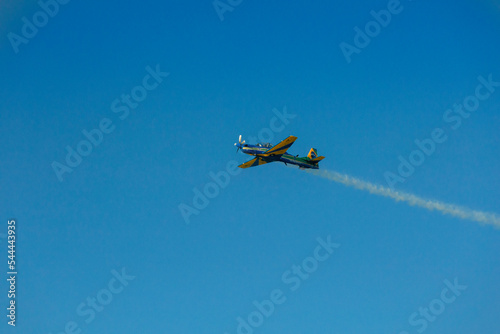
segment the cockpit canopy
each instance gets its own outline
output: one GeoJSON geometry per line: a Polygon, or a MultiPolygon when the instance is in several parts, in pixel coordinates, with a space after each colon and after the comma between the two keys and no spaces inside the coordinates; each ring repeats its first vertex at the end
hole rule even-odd
{"type": "Polygon", "coordinates": [[[270,143],[258,143],[257,145],[260,147],[271,148],[272,146],[272,144],[270,143]]]}

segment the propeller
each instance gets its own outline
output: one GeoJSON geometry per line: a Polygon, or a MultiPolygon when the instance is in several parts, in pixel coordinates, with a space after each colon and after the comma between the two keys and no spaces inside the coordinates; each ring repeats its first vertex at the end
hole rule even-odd
{"type": "Polygon", "coordinates": [[[236,146],[237,146],[237,153],[239,150],[245,142],[245,140],[242,141],[242,135],[239,135],[239,139],[238,143],[233,144],[236,146]]]}

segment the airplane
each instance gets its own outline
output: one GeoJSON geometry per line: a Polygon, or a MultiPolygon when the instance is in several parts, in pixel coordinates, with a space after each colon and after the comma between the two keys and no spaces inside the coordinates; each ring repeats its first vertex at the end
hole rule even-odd
{"type": "Polygon", "coordinates": [[[318,163],[326,157],[323,156],[317,156],[317,151],[315,148],[311,148],[308,155],[306,157],[302,157],[290,155],[287,151],[297,138],[297,137],[291,135],[273,147],[270,143],[260,143],[256,145],[246,144],[244,140],[242,142],[242,137],[240,134],[239,138],[239,142],[234,144],[237,148],[237,152],[241,149],[244,153],[255,156],[257,157],[237,167],[246,168],[258,166],[272,162],[278,161],[286,164],[297,165],[301,169],[319,169],[318,163]]]}

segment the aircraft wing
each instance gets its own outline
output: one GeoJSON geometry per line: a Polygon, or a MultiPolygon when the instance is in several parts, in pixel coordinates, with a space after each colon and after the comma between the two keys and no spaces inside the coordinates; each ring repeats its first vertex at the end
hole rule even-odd
{"type": "Polygon", "coordinates": [[[263,156],[279,156],[283,155],[294,142],[294,141],[298,138],[294,136],[290,136],[285,139],[276,145],[272,147],[263,153],[258,155],[263,156]]]}
{"type": "Polygon", "coordinates": [[[258,166],[268,163],[268,162],[263,159],[259,157],[257,157],[245,163],[238,166],[238,167],[242,168],[246,168],[258,166]]]}

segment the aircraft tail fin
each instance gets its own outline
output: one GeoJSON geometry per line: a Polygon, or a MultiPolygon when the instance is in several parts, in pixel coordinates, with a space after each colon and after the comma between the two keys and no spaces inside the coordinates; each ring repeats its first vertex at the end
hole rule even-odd
{"type": "Polygon", "coordinates": [[[317,150],[315,148],[311,148],[307,156],[309,158],[313,160],[317,158],[317,150]]]}
{"type": "Polygon", "coordinates": [[[311,148],[307,157],[309,158],[311,163],[317,164],[317,163],[325,158],[324,156],[318,156],[317,154],[317,150],[315,148],[311,148]]]}

